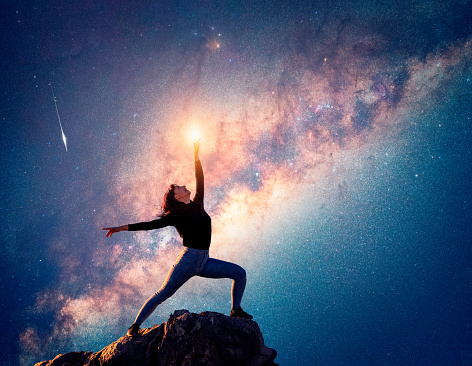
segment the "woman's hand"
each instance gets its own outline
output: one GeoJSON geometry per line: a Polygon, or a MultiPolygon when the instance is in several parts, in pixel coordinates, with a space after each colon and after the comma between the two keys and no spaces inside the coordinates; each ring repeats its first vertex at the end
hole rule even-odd
{"type": "Polygon", "coordinates": [[[199,160],[198,156],[200,144],[200,139],[196,140],[194,140],[194,151],[195,161],[198,161],[199,160]]]}
{"type": "Polygon", "coordinates": [[[106,237],[111,237],[113,233],[119,232],[122,231],[127,231],[128,229],[128,225],[121,225],[123,226],[115,227],[102,228],[102,230],[108,230],[106,237]]]}

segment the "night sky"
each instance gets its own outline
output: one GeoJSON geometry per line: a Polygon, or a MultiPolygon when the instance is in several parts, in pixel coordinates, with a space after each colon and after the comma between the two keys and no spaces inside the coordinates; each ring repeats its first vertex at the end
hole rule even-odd
{"type": "MultiPolygon", "coordinates": [[[[195,190],[192,138],[202,138],[200,153],[206,184],[205,206],[213,221],[211,256],[243,265],[249,278],[242,306],[259,323],[266,345],[277,350],[280,365],[469,365],[472,361],[472,251],[472,0],[365,1],[214,1],[210,0],[160,1],[17,1],[0,2],[1,70],[0,76],[1,168],[0,212],[1,224],[1,314],[0,357],[4,365],[29,365],[73,350],[98,351],[124,334],[144,301],[159,288],[182,246],[174,227],[146,232],[121,232],[108,239],[100,228],[156,219],[166,187],[173,182],[195,190]]],[[[163,323],[175,309],[229,313],[231,281],[193,278],[143,324],[144,328],[163,323]]]]}

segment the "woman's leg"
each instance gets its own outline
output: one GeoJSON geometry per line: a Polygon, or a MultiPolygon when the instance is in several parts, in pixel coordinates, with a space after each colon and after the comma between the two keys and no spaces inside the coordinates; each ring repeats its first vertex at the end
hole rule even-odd
{"type": "Polygon", "coordinates": [[[146,301],[140,310],[136,318],[135,323],[140,325],[150,316],[157,306],[173,295],[181,286],[198,272],[201,259],[199,255],[184,249],[179,256],[170,270],[164,282],[159,290],[146,301]]]}
{"type": "Polygon", "coordinates": [[[235,309],[240,306],[246,283],[246,273],[244,269],[238,265],[228,262],[212,258],[209,258],[202,270],[197,275],[201,277],[210,278],[228,278],[233,279],[231,294],[232,300],[232,308],[235,309]]]}

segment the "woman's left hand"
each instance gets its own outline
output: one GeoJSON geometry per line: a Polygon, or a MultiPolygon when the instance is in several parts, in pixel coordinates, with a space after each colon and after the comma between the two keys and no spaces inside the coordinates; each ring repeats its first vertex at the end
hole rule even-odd
{"type": "Polygon", "coordinates": [[[109,227],[101,229],[103,230],[108,230],[106,237],[111,237],[113,233],[116,233],[122,231],[128,231],[128,225],[121,225],[123,226],[115,227],[109,227]]]}

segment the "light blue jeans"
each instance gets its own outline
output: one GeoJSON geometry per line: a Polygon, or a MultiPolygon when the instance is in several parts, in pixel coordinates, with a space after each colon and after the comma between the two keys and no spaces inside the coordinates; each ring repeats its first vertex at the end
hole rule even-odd
{"type": "Polygon", "coordinates": [[[167,277],[159,290],[146,301],[139,312],[134,323],[142,324],[151,314],[156,308],[160,304],[170,297],[187,281],[194,276],[198,276],[208,278],[228,278],[233,279],[231,294],[232,302],[232,308],[239,308],[246,284],[246,273],[244,269],[238,265],[209,257],[209,251],[190,248],[185,248],[180,254],[169,271],[167,277]]]}

